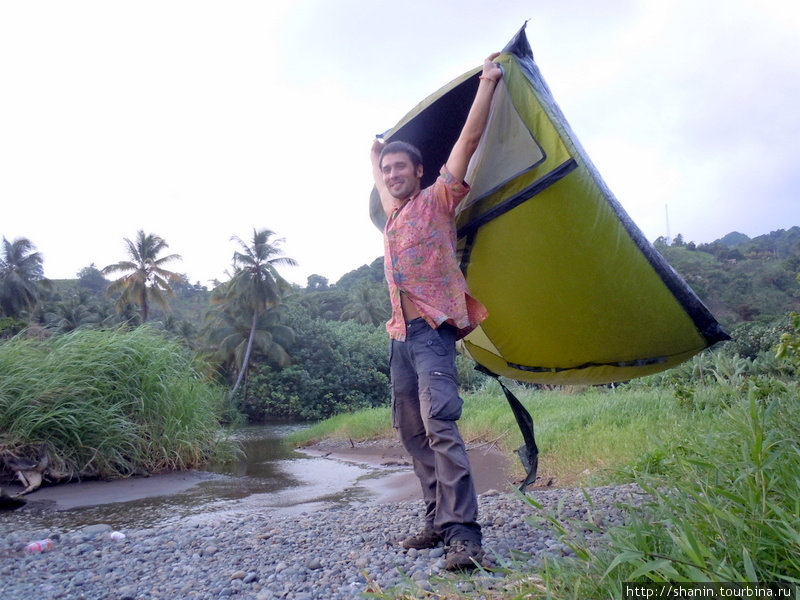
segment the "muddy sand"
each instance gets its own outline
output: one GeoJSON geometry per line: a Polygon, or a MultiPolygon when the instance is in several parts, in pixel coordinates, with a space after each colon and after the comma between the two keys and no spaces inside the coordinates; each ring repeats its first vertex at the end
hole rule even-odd
{"type": "MultiPolygon", "coordinates": [[[[296,450],[302,454],[342,465],[357,465],[370,469],[371,476],[344,481],[342,491],[353,485],[366,489],[368,500],[377,503],[390,503],[421,499],[419,483],[412,470],[410,458],[396,439],[359,442],[328,440],[296,450]]],[[[179,494],[215,476],[199,470],[192,470],[157,475],[149,477],[134,477],[111,481],[92,481],[45,486],[25,496],[30,503],[45,504],[56,510],[68,510],[80,507],[97,506],[179,494]]],[[[503,453],[493,446],[477,445],[468,449],[478,495],[490,490],[508,491],[516,484],[510,467],[515,456],[503,453]]],[[[5,490],[12,495],[18,490],[13,485],[5,490]]]]}

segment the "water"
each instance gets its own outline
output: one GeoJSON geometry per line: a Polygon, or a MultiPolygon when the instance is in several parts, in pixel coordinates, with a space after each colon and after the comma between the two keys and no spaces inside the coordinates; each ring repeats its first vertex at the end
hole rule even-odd
{"type": "Polygon", "coordinates": [[[91,524],[106,523],[117,529],[149,527],[160,523],[215,517],[227,513],[281,511],[288,514],[327,505],[363,499],[367,492],[358,485],[358,481],[375,476],[375,472],[362,466],[311,457],[296,451],[284,441],[286,436],[300,427],[296,425],[270,425],[242,428],[234,434],[244,450],[243,456],[235,462],[207,466],[207,470],[175,473],[107,482],[84,482],[45,487],[27,496],[29,503],[19,510],[0,512],[0,528],[24,524],[45,530],[71,531],[91,524]]]}

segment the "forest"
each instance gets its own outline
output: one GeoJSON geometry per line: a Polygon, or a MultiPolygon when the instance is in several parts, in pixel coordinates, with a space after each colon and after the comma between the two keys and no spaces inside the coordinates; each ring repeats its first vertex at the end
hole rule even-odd
{"type": "MultiPolygon", "coordinates": [[[[227,388],[232,411],[253,422],[281,420],[317,420],[344,411],[383,405],[388,402],[387,338],[383,326],[390,312],[381,256],[349,272],[333,283],[320,275],[309,276],[305,287],[290,284],[280,276],[280,268],[295,262],[283,254],[281,242],[271,230],[254,230],[251,240],[235,239],[238,248],[233,255],[230,280],[214,283],[210,289],[167,267],[180,255],[167,253],[168,243],[156,235],[139,231],[136,237],[125,240],[128,256],[111,266],[87,265],[70,280],[48,280],[34,243],[28,239],[4,240],[0,260],[0,339],[20,338],[48,339],[82,330],[131,330],[145,326],[178,343],[196,356],[211,379],[227,388]]],[[[751,238],[735,231],[711,243],[659,238],[653,244],[734,337],[725,351],[750,359],[773,350],[780,336],[792,334],[792,313],[800,312],[800,226],[751,238]]],[[[483,381],[468,359],[458,358],[462,387],[472,390],[483,381]]]]}

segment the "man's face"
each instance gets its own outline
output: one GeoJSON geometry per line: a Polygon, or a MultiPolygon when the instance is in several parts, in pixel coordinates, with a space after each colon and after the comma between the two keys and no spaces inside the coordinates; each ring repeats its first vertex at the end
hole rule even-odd
{"type": "Polygon", "coordinates": [[[392,196],[399,200],[406,200],[415,194],[420,188],[420,181],[423,171],[422,165],[418,165],[415,169],[409,156],[404,152],[390,153],[385,154],[381,162],[381,169],[384,182],[392,196]]]}

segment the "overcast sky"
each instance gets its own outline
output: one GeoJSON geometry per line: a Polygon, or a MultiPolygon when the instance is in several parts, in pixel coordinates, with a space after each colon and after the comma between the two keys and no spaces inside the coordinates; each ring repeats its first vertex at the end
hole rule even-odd
{"type": "Polygon", "coordinates": [[[565,116],[612,191],[648,239],[681,233],[687,241],[709,242],[735,230],[753,237],[800,224],[798,140],[800,121],[800,7],[795,0],[409,0],[301,0],[282,2],[178,0],[0,2],[0,236],[29,238],[43,255],[47,278],[70,278],[92,262],[99,268],[126,258],[123,238],[134,238],[138,229],[159,235],[184,259],[169,266],[203,284],[226,275],[235,246],[230,236],[249,238],[254,228],[269,228],[285,239],[284,251],[301,265],[281,270],[288,279],[304,286],[309,274],[321,274],[332,281],[382,254],[381,236],[368,219],[367,200],[372,184],[368,153],[374,135],[391,127],[415,104],[505,45],[528,18],[527,35],[539,66],[565,116]]]}

